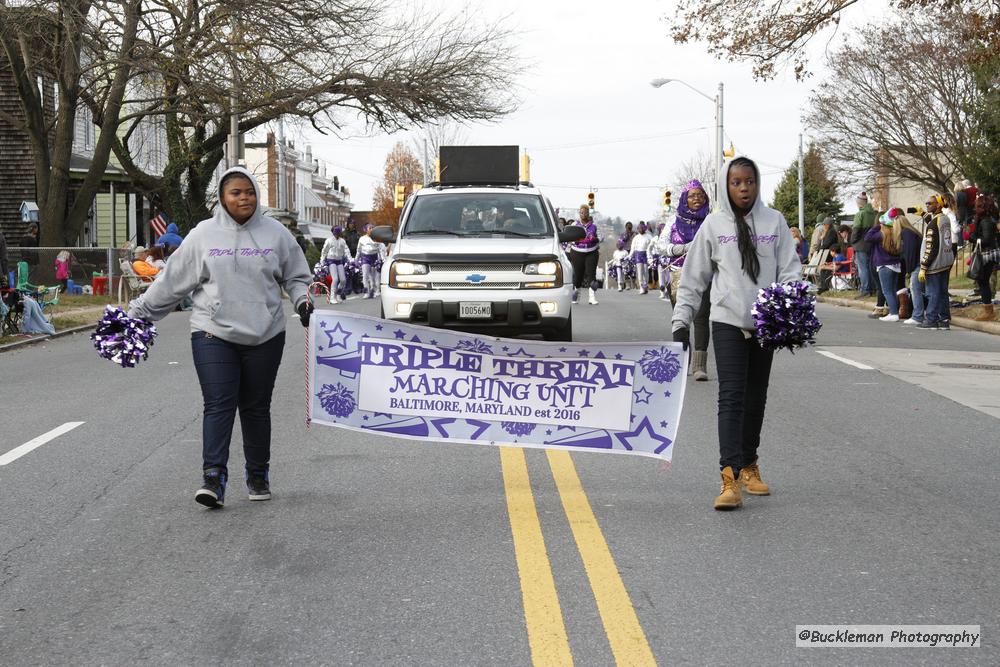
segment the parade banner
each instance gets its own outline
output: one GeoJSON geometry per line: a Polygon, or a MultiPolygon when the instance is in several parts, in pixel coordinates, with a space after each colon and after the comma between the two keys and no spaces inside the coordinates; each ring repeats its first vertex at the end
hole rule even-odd
{"type": "Polygon", "coordinates": [[[687,357],[680,344],[669,342],[633,343],[576,343],[505,339],[405,324],[336,310],[315,310],[309,328],[307,419],[312,423],[412,439],[623,453],[671,459],[685,392],[687,357]]]}

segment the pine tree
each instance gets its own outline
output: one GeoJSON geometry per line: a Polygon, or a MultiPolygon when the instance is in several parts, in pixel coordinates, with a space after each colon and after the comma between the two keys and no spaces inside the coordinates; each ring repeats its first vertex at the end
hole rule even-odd
{"type": "MultiPolygon", "coordinates": [[[[804,156],[804,195],[805,221],[808,235],[820,215],[837,217],[841,213],[843,206],[837,195],[837,184],[829,175],[818,148],[811,143],[804,156]]],[[[774,198],[770,206],[781,212],[791,226],[798,226],[798,160],[794,160],[786,170],[780,183],[774,193],[774,198]]]]}

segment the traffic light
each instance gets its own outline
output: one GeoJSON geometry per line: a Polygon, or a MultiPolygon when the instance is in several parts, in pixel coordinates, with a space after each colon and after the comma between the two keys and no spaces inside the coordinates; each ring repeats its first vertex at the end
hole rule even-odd
{"type": "Polygon", "coordinates": [[[587,204],[590,209],[595,209],[595,194],[591,191],[587,196],[587,204]]]}
{"type": "Polygon", "coordinates": [[[671,198],[672,194],[670,189],[665,189],[663,197],[663,205],[664,209],[671,209],[671,198]]]}
{"type": "Polygon", "coordinates": [[[401,184],[395,184],[395,200],[394,202],[395,208],[401,209],[404,206],[406,194],[405,190],[405,186],[401,184]]]}

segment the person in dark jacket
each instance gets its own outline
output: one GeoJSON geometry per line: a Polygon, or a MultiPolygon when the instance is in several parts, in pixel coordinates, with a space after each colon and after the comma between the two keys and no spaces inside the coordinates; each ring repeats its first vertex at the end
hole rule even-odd
{"type": "Polygon", "coordinates": [[[912,305],[912,312],[903,324],[918,324],[923,321],[926,303],[923,284],[918,280],[922,236],[903,212],[899,211],[894,220],[894,234],[898,234],[901,253],[903,286],[910,285],[909,292],[904,288],[899,291],[901,318],[904,310],[910,310],[905,306],[912,305]],[[910,300],[910,304],[905,303],[910,300]]]}
{"type": "MultiPolygon", "coordinates": [[[[819,251],[826,250],[830,251],[831,260],[836,251],[836,247],[839,241],[839,235],[832,216],[825,216],[820,224],[820,232],[819,251]]],[[[818,293],[822,293],[829,290],[833,274],[833,270],[825,269],[820,272],[821,278],[818,293]]]]}
{"type": "Polygon", "coordinates": [[[22,259],[28,264],[29,270],[29,274],[28,278],[30,279],[30,270],[37,266],[38,262],[38,252],[32,249],[39,247],[39,227],[37,223],[31,222],[28,227],[20,242],[22,259]]]}
{"type": "Polygon", "coordinates": [[[350,251],[351,256],[355,257],[357,253],[357,248],[360,236],[354,220],[350,217],[348,217],[343,235],[343,237],[350,251]]]}
{"type": "Polygon", "coordinates": [[[984,307],[983,312],[974,319],[978,321],[992,321],[994,317],[993,295],[990,285],[990,280],[998,265],[998,254],[1000,254],[1000,233],[997,229],[998,225],[998,207],[992,197],[986,194],[981,194],[976,197],[969,241],[974,246],[978,244],[985,260],[977,280],[980,294],[984,307]]]}
{"type": "Polygon", "coordinates": [[[9,277],[9,270],[7,246],[6,239],[2,231],[0,231],[0,287],[9,287],[8,283],[9,277]]]}
{"type": "Polygon", "coordinates": [[[924,321],[918,328],[946,330],[950,329],[949,288],[948,288],[950,272],[954,259],[950,219],[943,213],[944,197],[935,194],[930,196],[925,205],[930,217],[925,231],[922,249],[919,279],[927,284],[928,302],[924,321]]]}
{"type": "Polygon", "coordinates": [[[871,269],[871,260],[872,244],[864,240],[866,232],[875,224],[877,213],[869,202],[866,192],[861,192],[856,201],[859,210],[854,217],[850,241],[854,249],[854,258],[860,284],[860,289],[862,296],[870,296],[875,294],[876,290],[871,269]]]}

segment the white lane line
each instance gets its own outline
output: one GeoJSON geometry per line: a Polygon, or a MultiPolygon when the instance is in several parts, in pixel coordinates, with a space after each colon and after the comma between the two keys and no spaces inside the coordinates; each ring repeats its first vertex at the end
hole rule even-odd
{"type": "Polygon", "coordinates": [[[827,351],[818,350],[817,352],[822,355],[859,369],[864,370],[875,370],[873,367],[857,362],[827,351]]]}
{"type": "Polygon", "coordinates": [[[6,465],[14,461],[46,443],[72,430],[86,422],[68,422],[15,448],[0,456],[0,466],[6,465]]]}

